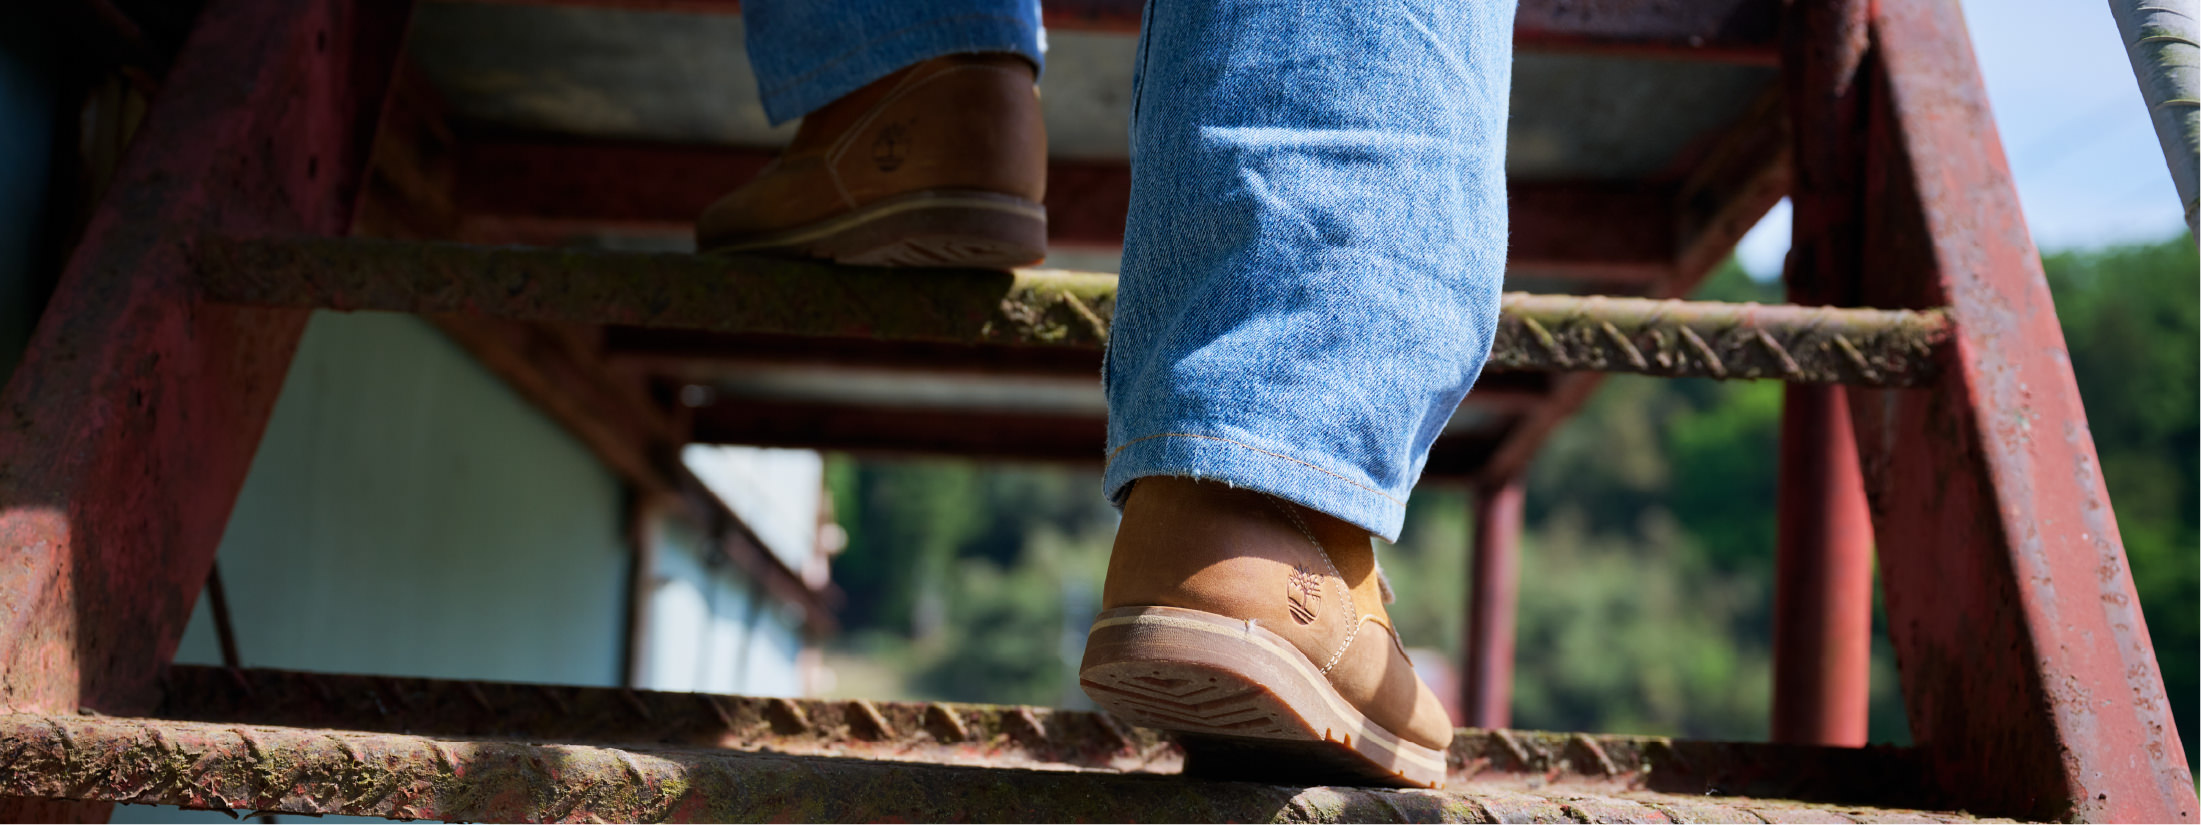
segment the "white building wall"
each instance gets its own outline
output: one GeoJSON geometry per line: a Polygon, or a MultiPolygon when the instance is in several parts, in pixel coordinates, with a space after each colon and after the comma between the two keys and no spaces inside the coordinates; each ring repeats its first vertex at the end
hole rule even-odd
{"type": "MultiPolygon", "coordinates": [[[[464,679],[616,686],[624,641],[627,565],[620,481],[562,429],[425,322],[400,315],[319,313],[308,327],[218,553],[241,657],[246,666],[464,679]]],[[[178,661],[218,665],[220,656],[203,598],[178,653],[178,661]]]]}
{"type": "Polygon", "coordinates": [[[719,560],[718,552],[700,533],[678,522],[662,520],[652,532],[656,542],[647,634],[638,687],[661,690],[800,697],[804,688],[798,663],[802,643],[799,620],[760,593],[733,568],[719,560]]]}
{"type": "Polygon", "coordinates": [[[824,464],[821,454],[808,450],[709,445],[690,445],[683,449],[682,462],[756,534],[761,544],[790,569],[801,575],[810,564],[817,563],[819,515],[823,502],[824,464]]]}
{"type": "MultiPolygon", "coordinates": [[[[319,313],[308,327],[220,547],[219,558],[243,664],[249,667],[603,686],[619,684],[630,586],[621,481],[560,427],[424,321],[402,315],[319,313]]],[[[799,695],[799,636],[776,610],[758,612],[737,572],[709,560],[700,534],[668,524],[652,601],[649,687],[799,695]]],[[[184,635],[177,662],[218,665],[221,658],[204,598],[184,635]]],[[[234,821],[221,813],[118,805],[117,822],[234,821]]]]}

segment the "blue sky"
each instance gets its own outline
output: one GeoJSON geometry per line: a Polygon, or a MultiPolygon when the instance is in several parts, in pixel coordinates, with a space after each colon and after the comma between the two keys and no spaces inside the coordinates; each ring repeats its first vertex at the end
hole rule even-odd
{"type": "MultiPolygon", "coordinates": [[[[2017,182],[2021,203],[2035,240],[2043,250],[2093,247],[2136,241],[2159,241],[2184,229],[2178,199],[2114,23],[2105,0],[1963,0],[1964,9],[2002,141],[2017,182]]],[[[1760,278],[1776,277],[1788,245],[1789,213],[1785,202],[1744,239],[1736,254],[1747,271],[1760,278]]]]}

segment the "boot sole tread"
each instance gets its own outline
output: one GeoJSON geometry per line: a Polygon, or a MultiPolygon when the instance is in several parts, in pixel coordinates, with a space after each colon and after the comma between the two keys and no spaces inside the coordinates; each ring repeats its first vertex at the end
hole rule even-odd
{"type": "Polygon", "coordinates": [[[1366,717],[1342,697],[1319,670],[1283,638],[1253,623],[1201,611],[1163,607],[1136,607],[1105,611],[1094,621],[1080,673],[1081,687],[1100,707],[1131,724],[1175,732],[1187,753],[1186,772],[1216,778],[1327,783],[1345,782],[1428,788],[1441,787],[1446,771],[1446,752],[1407,741],[1366,717]]]}

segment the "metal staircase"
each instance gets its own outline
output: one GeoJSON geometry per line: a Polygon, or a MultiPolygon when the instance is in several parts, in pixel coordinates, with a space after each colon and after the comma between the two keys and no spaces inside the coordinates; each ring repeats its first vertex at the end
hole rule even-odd
{"type": "MultiPolygon", "coordinates": [[[[1430,459],[1431,478],[1472,481],[1482,491],[1484,596],[1473,606],[1468,713],[1447,792],[1283,788],[1171,777],[1181,760],[1166,738],[1089,714],[1025,708],[806,701],[169,666],[302,330],[313,310],[410,312],[433,318],[573,430],[633,484],[680,490],[672,449],[688,439],[1093,460],[1101,443],[1093,418],[1053,411],[881,416],[818,401],[689,409],[555,376],[585,374],[570,347],[518,348],[528,330],[581,325],[602,359],[708,371],[746,363],[1087,379],[1107,336],[1115,279],[1060,271],[902,273],[750,258],[475,245],[549,239],[590,221],[644,223],[684,194],[636,195],[648,168],[752,162],[707,150],[450,134],[403,62],[411,4],[365,0],[216,0],[203,12],[62,278],[0,411],[0,819],[103,819],[115,801],[308,814],[509,820],[952,820],[1949,821],[1973,816],[2189,822],[2200,816],[2039,263],[2027,236],[1955,0],[1523,3],[1517,40],[1525,54],[1778,68],[1779,84],[1652,180],[1630,184],[1541,182],[1516,174],[1514,267],[1529,283],[1588,285],[1634,297],[1509,294],[1488,379],[1430,459]],[[1503,731],[1510,628],[1504,587],[1521,467],[1606,372],[1790,381],[1782,466],[1786,491],[1774,745],[1503,731]],[[1863,656],[1854,653],[1857,580],[1868,608],[1875,551],[1915,747],[1842,747],[1863,656]],[[1781,195],[1797,208],[1791,307],[1676,302],[1781,195]],[[586,163],[555,183],[519,172],[586,157],[617,158],[632,174],[591,178],[586,163]],[[482,182],[573,192],[524,198],[482,182]]],[[[1135,28],[1135,2],[1050,3],[1053,28],[1135,28]]],[[[1068,163],[1054,195],[1106,203],[1115,171],[1068,163]]],[[[590,0],[659,13],[725,14],[722,0],[590,0]]],[[[1056,202],[1058,232],[1096,232],[1092,210],[1056,202]]]]}

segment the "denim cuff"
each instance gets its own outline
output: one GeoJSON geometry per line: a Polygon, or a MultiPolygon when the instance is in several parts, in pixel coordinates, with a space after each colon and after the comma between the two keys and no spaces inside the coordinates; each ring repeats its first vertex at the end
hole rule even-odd
{"type": "MultiPolygon", "coordinates": [[[[760,93],[765,111],[773,126],[796,119],[889,74],[922,61],[957,53],[1015,53],[1030,59],[1036,68],[1045,66],[1040,47],[1041,33],[1032,21],[1012,15],[964,14],[933,19],[887,32],[863,42],[846,44],[836,55],[804,58],[810,69],[791,77],[758,60],[760,93]]],[[[752,55],[761,44],[751,44],[752,55]]]]}
{"type": "Polygon", "coordinates": [[[1315,464],[1235,440],[1209,435],[1170,433],[1129,439],[1108,458],[1103,484],[1110,501],[1120,508],[1133,481],[1147,476],[1171,476],[1218,481],[1285,499],[1359,526],[1389,542],[1395,542],[1403,525],[1406,505],[1402,499],[1315,464]]]}

